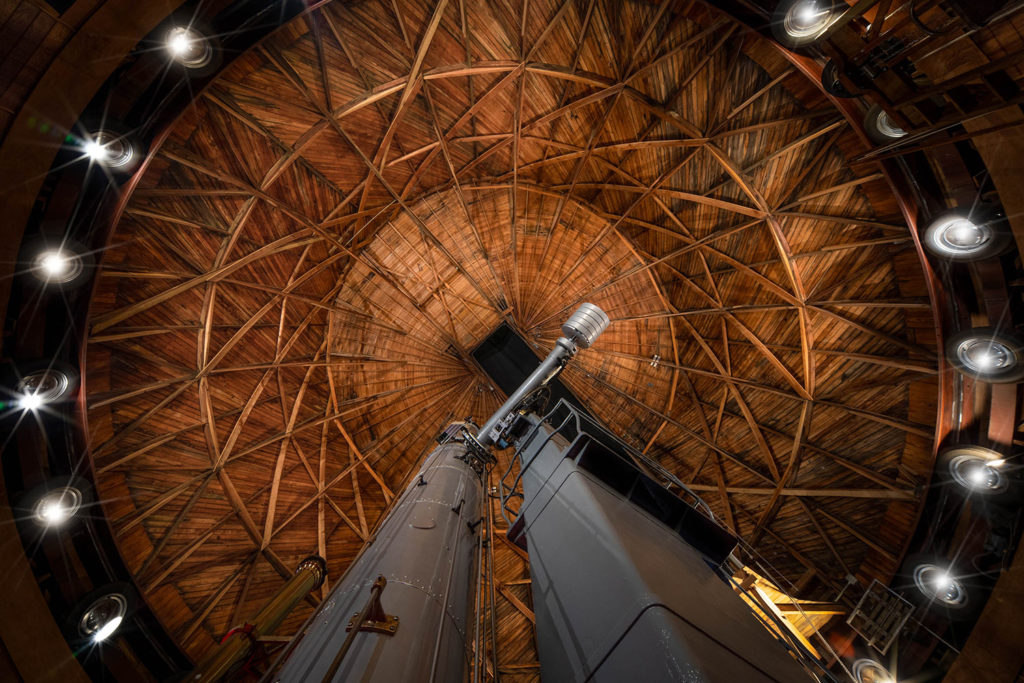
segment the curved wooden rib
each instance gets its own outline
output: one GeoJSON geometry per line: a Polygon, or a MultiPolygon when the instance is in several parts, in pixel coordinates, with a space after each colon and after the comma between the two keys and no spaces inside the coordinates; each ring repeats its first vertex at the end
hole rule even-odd
{"type": "Polygon", "coordinates": [[[382,1],[320,7],[244,56],[198,98],[195,113],[180,121],[127,207],[102,276],[89,339],[89,403],[95,470],[114,525],[147,592],[174,588],[185,607],[165,617],[193,654],[295,560],[314,551],[327,557],[332,578],[342,571],[388,509],[444,420],[490,410],[497,399],[468,352],[504,320],[542,351],[570,309],[587,299],[604,307],[616,323],[563,377],[607,424],[702,492],[724,520],[793,579],[811,571],[810,595],[839,586],[850,571],[878,577],[893,569],[895,549],[871,539],[884,518],[900,536],[915,506],[927,415],[908,401],[933,386],[935,354],[924,331],[921,275],[897,253],[909,238],[875,170],[845,163],[851,133],[824,100],[800,88],[793,69],[766,59],[763,46],[728,17],[696,4],[624,2],[613,21],[608,3],[539,2],[501,14],[485,3],[420,3],[414,7],[382,1]],[[184,582],[186,568],[210,580],[184,582]]]}

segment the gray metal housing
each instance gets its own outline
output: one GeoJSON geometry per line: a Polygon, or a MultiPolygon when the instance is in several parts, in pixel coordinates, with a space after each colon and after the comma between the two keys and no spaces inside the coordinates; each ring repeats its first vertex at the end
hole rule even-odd
{"type": "Polygon", "coordinates": [[[672,528],[628,501],[625,496],[579,465],[573,456],[581,453],[579,439],[572,443],[533,414],[528,419],[537,427],[520,450],[524,499],[520,516],[527,540],[542,679],[546,682],[705,681],[728,683],[763,681],[812,681],[801,665],[759,624],[738,595],[711,568],[716,563],[679,537],[686,531],[672,528]]]}
{"type": "Polygon", "coordinates": [[[394,636],[360,631],[332,680],[386,683],[425,683],[429,681],[463,681],[468,661],[467,638],[472,637],[472,609],[476,578],[476,557],[480,527],[470,525],[482,517],[481,481],[470,466],[458,458],[467,452],[464,443],[450,441],[435,448],[382,526],[372,544],[362,553],[320,607],[273,680],[288,682],[322,681],[346,635],[346,624],[364,607],[376,576],[382,575],[388,580],[380,600],[386,614],[399,617],[399,626],[394,636]]]}

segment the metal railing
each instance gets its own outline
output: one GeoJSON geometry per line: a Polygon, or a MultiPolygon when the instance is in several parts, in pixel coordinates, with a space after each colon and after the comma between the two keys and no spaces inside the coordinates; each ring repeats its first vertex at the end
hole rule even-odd
{"type": "Polygon", "coordinates": [[[518,441],[515,454],[498,482],[502,516],[510,528],[515,521],[509,516],[518,517],[518,510],[514,510],[509,503],[513,498],[523,498],[520,489],[523,475],[550,440],[559,435],[571,444],[565,451],[567,457],[574,456],[578,462],[579,456],[583,454],[582,440],[594,441],[634,469],[641,475],[654,474],[662,487],[715,523],[720,524],[708,504],[676,476],[657,462],[623,441],[603,425],[564,399],[560,399],[553,408],[538,421],[518,441]],[[507,482],[522,452],[538,436],[542,423],[553,427],[560,418],[558,425],[549,433],[530,459],[522,463],[512,482],[507,482]],[[679,493],[671,490],[671,486],[677,487],[679,493]]]}

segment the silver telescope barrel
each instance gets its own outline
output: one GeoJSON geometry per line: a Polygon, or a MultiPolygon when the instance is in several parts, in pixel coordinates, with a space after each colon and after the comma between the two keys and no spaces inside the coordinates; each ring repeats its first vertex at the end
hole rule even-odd
{"type": "Polygon", "coordinates": [[[480,429],[475,438],[480,445],[486,447],[494,443],[492,433],[496,426],[526,397],[537,388],[546,384],[558,374],[568,360],[576,353],[578,348],[589,348],[610,323],[608,316],[596,305],[585,302],[560,328],[565,336],[558,339],[554,348],[535,371],[516,389],[502,405],[480,429]]]}

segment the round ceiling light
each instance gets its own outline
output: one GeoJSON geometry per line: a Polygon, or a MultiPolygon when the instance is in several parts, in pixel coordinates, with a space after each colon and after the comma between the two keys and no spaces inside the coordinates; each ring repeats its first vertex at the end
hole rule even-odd
{"type": "Polygon", "coordinates": [[[81,151],[93,162],[111,169],[123,170],[133,165],[136,156],[134,147],[131,142],[126,136],[122,136],[106,131],[97,131],[81,143],[81,151]]]}
{"type": "Polygon", "coordinates": [[[940,460],[945,469],[944,474],[951,480],[970,492],[988,495],[1000,494],[1008,490],[1011,482],[1005,472],[1005,461],[1000,453],[986,447],[969,445],[954,447],[946,450],[940,455],[940,460]]]}
{"type": "Polygon", "coordinates": [[[877,125],[879,132],[889,138],[896,139],[905,137],[908,132],[896,125],[885,111],[880,111],[877,118],[877,125]]]}
{"type": "Polygon", "coordinates": [[[963,341],[958,347],[958,357],[966,365],[980,372],[986,372],[994,370],[998,370],[1016,362],[1013,352],[1009,347],[996,341],[979,338],[974,338],[963,341]]]}
{"type": "Polygon", "coordinates": [[[785,0],[776,7],[772,22],[773,34],[780,43],[789,47],[800,47],[810,44],[822,36],[831,25],[836,17],[835,7],[830,0],[785,0]]]}
{"type": "Polygon", "coordinates": [[[16,390],[19,397],[19,406],[24,409],[29,410],[37,409],[45,404],[61,400],[70,394],[76,383],[72,372],[55,366],[29,372],[22,376],[17,385],[16,390]]]}
{"type": "Polygon", "coordinates": [[[854,661],[852,667],[853,676],[857,683],[895,683],[895,679],[884,666],[872,659],[868,658],[862,658],[854,661]]]}
{"type": "Polygon", "coordinates": [[[46,249],[39,253],[35,260],[33,271],[37,278],[47,283],[66,283],[72,281],[82,273],[84,266],[79,255],[66,247],[46,249]]]}
{"type": "Polygon", "coordinates": [[[52,527],[62,525],[75,515],[81,507],[83,497],[80,490],[72,486],[63,486],[48,491],[40,496],[33,508],[33,516],[38,523],[46,527],[52,527]]]}
{"type": "Polygon", "coordinates": [[[166,38],[166,46],[172,58],[177,62],[188,68],[196,69],[206,66],[212,60],[213,52],[212,46],[203,34],[193,28],[184,26],[176,26],[169,31],[166,38]]]}
{"type": "Polygon", "coordinates": [[[923,238],[923,244],[931,253],[946,259],[956,261],[971,261],[998,254],[1007,244],[1008,236],[1004,230],[999,230],[993,223],[974,219],[965,212],[953,211],[938,216],[926,229],[923,238]]]}
{"type": "Polygon", "coordinates": [[[127,614],[128,600],[122,593],[112,592],[95,599],[84,611],[78,622],[78,631],[80,635],[98,643],[110,637],[120,625],[127,614]]]}
{"type": "MultiPolygon", "coordinates": [[[[19,262],[25,264],[22,272],[49,288],[68,291],[85,283],[95,270],[95,260],[92,253],[76,241],[66,236],[60,237],[54,236],[34,239],[23,246],[19,262]]],[[[127,169],[111,169],[112,172],[122,172],[127,169]]]]}
{"type": "Polygon", "coordinates": [[[866,134],[875,144],[884,145],[907,136],[907,131],[897,125],[893,119],[888,113],[877,105],[872,105],[865,115],[863,123],[866,134]]]}
{"type": "Polygon", "coordinates": [[[946,357],[957,370],[966,375],[982,381],[997,383],[1017,382],[1024,378],[1024,343],[1014,335],[991,328],[975,328],[952,336],[946,343],[946,357]]]}
{"type": "Polygon", "coordinates": [[[965,606],[968,598],[967,591],[961,582],[949,573],[948,569],[929,563],[921,563],[915,568],[913,574],[914,583],[918,590],[931,599],[946,606],[957,608],[965,606]]]}

